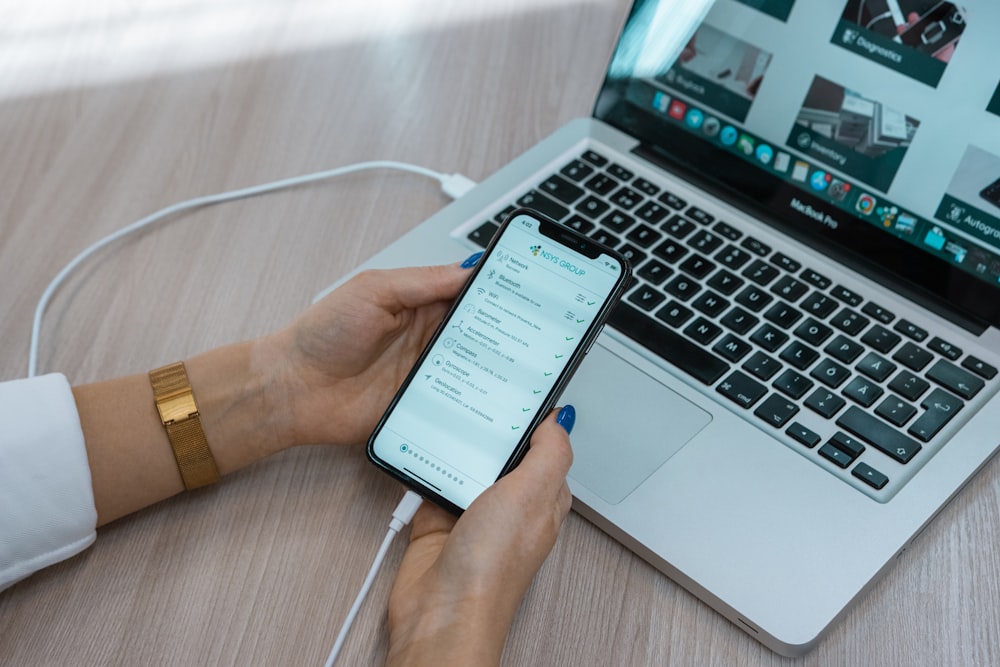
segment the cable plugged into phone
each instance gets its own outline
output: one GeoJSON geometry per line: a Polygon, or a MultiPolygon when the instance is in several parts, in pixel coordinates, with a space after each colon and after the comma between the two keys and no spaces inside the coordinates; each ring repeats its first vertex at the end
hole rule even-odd
{"type": "Polygon", "coordinates": [[[397,533],[409,524],[423,500],[419,494],[408,490],[393,512],[388,531],[375,557],[368,573],[341,628],[333,647],[324,667],[333,667],[342,649],[348,633],[359,610],[379,571],[390,546],[397,533]]]}

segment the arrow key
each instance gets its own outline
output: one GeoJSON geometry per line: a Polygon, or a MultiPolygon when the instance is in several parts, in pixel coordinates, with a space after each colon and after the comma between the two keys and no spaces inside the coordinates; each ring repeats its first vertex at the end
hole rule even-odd
{"type": "Polygon", "coordinates": [[[862,462],[853,468],[852,475],[878,490],[883,489],[888,482],[888,477],[865,463],[862,462]]]}
{"type": "Polygon", "coordinates": [[[787,421],[800,410],[795,403],[791,402],[777,394],[771,394],[753,413],[760,418],[767,424],[776,428],[782,427],[787,421]]]}
{"type": "Polygon", "coordinates": [[[924,442],[930,441],[954,416],[964,405],[961,401],[942,389],[934,389],[921,403],[921,407],[926,410],[910,427],[908,431],[911,435],[924,442]]]}

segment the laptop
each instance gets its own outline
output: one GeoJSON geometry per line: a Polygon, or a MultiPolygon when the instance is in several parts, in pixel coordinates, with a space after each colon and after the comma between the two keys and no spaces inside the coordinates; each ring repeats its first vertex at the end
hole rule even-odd
{"type": "Polygon", "coordinates": [[[790,656],[807,653],[1000,447],[1000,201],[994,192],[1000,173],[1000,78],[993,67],[1000,6],[990,0],[965,0],[965,6],[919,0],[808,2],[790,0],[637,1],[630,12],[591,117],[573,120],[364,264],[368,268],[449,262],[485,245],[511,207],[527,206],[619,249],[633,261],[635,279],[562,398],[579,409],[570,482],[577,511],[772,650],[790,656]]]}

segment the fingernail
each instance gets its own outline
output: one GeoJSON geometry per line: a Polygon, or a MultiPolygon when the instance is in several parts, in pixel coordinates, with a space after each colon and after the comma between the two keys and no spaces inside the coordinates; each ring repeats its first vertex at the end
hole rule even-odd
{"type": "Polygon", "coordinates": [[[471,269],[478,263],[479,259],[483,256],[484,252],[483,251],[479,251],[468,257],[460,266],[464,269],[471,269]]]}
{"type": "Polygon", "coordinates": [[[556,418],[556,423],[563,427],[567,434],[571,434],[575,423],[576,413],[574,406],[567,404],[561,409],[556,418]]]}

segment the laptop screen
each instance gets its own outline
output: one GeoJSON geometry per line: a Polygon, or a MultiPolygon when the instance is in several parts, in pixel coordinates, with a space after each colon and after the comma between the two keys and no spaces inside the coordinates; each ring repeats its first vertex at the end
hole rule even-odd
{"type": "Polygon", "coordinates": [[[1000,69],[996,42],[1000,33],[1000,4],[994,0],[966,0],[964,6],[932,0],[722,0],[711,2],[637,0],[626,24],[595,109],[594,115],[640,139],[642,154],[680,168],[706,188],[806,242],[934,306],[958,309],[971,329],[1000,324],[1000,69]]]}

